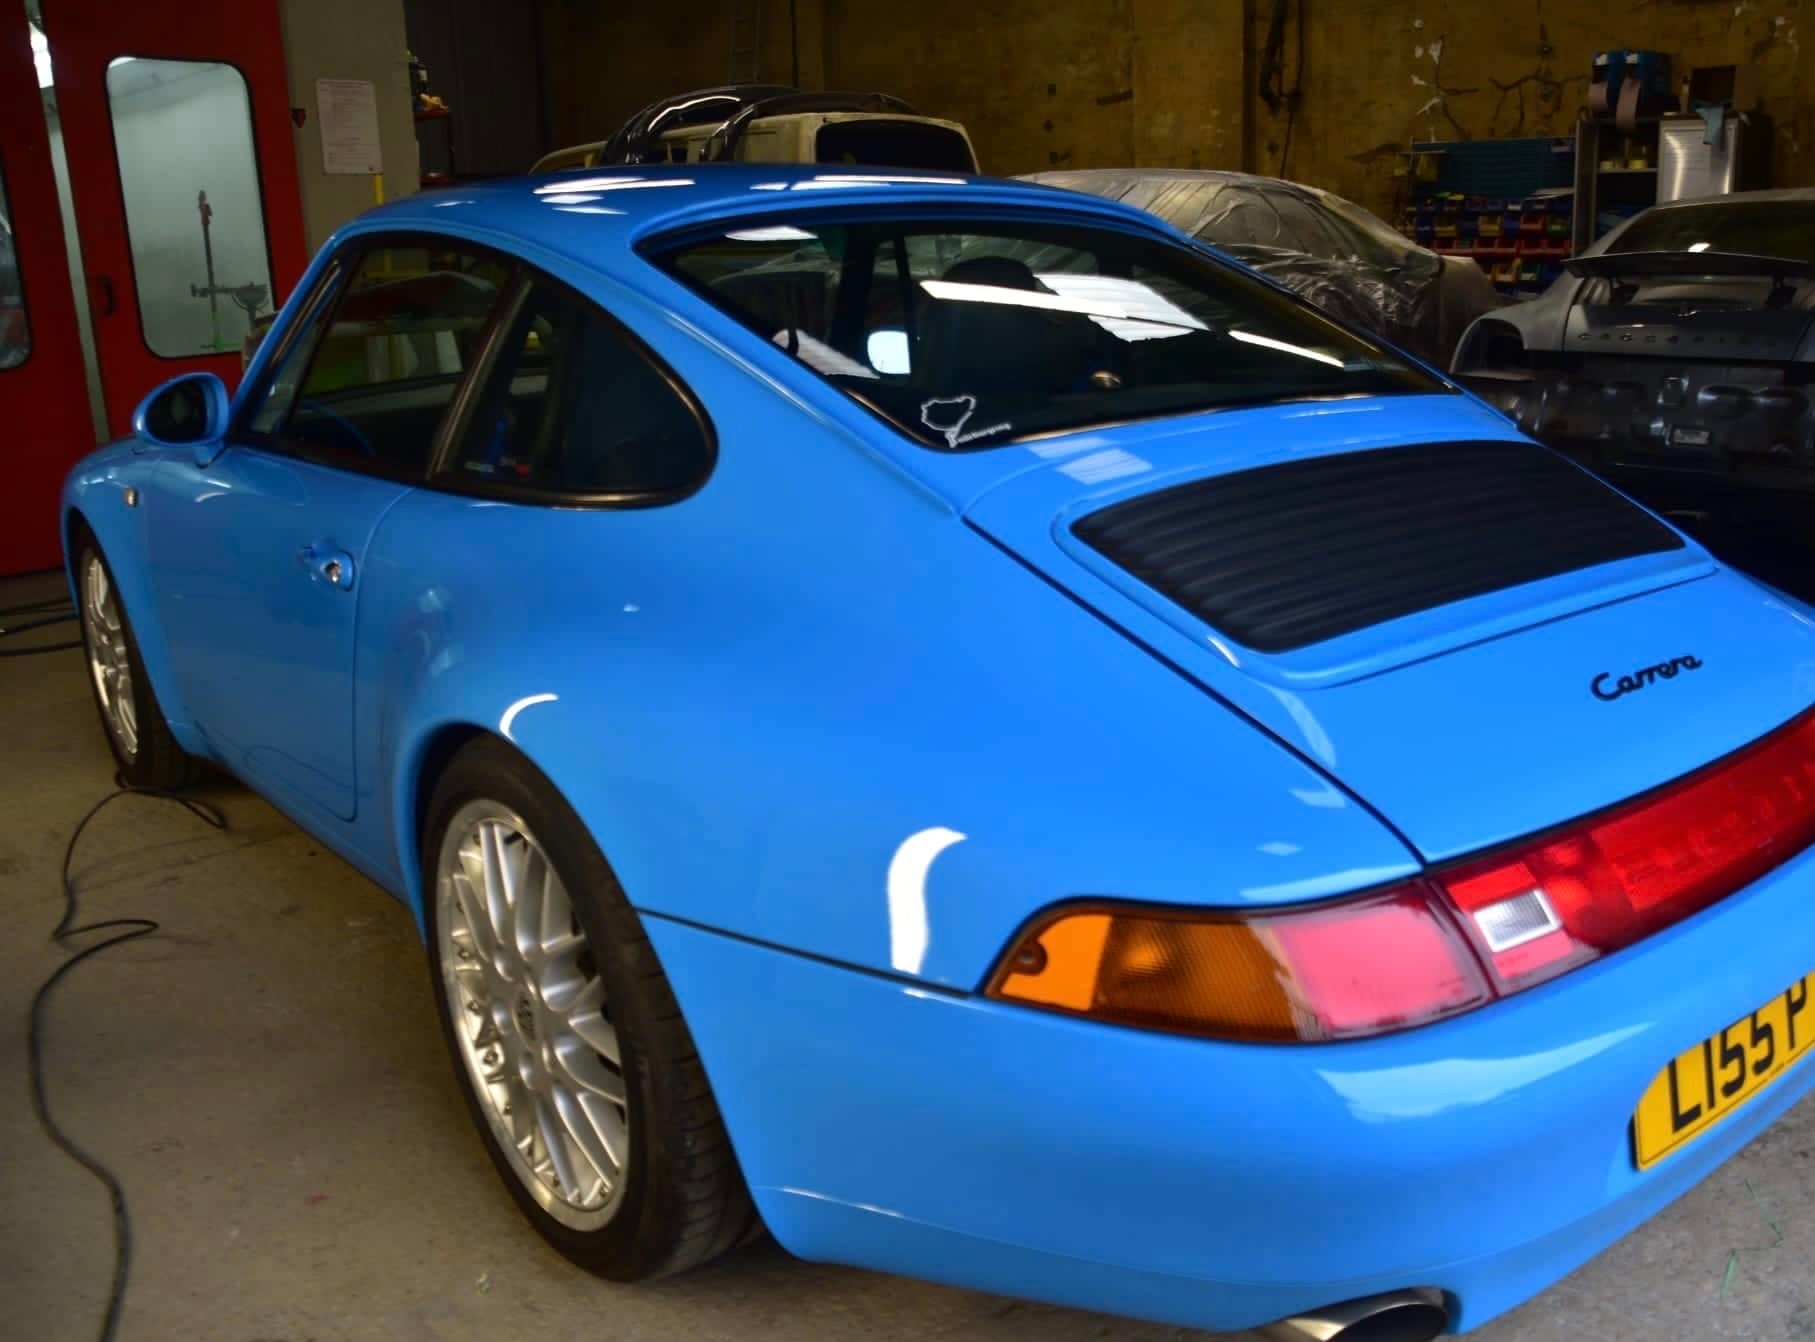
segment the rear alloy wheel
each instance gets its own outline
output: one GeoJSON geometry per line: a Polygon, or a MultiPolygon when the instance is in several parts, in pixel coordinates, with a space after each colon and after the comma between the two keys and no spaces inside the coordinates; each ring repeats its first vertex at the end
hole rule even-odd
{"type": "Polygon", "coordinates": [[[467,1104],[494,1163],[524,1214],[557,1249],[590,1272],[622,1282],[670,1274],[704,1263],[749,1236],[756,1216],[693,1043],[640,921],[585,826],[542,776],[506,743],[481,737],[460,750],[444,769],[430,801],[423,845],[427,946],[440,1020],[467,1104]]]}
{"type": "Polygon", "coordinates": [[[97,708],[122,779],[133,787],[173,790],[191,780],[194,763],[172,736],[152,688],[109,566],[91,540],[86,540],[78,551],[77,566],[83,643],[97,708]]]}
{"type": "Polygon", "coordinates": [[[589,941],[581,928],[564,885],[522,819],[494,802],[470,802],[452,817],[443,840],[437,923],[442,983],[466,1079],[520,1182],[551,1217],[578,1231],[597,1229],[618,1211],[630,1134],[629,1104],[620,1048],[589,941]]]}

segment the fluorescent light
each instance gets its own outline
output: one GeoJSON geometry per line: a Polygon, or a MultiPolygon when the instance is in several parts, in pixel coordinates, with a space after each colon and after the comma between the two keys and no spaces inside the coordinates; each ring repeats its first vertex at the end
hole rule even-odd
{"type": "Polygon", "coordinates": [[[797,181],[791,184],[771,186],[764,185],[754,189],[783,189],[796,191],[857,189],[879,185],[880,183],[865,180],[820,178],[814,178],[797,181]]]}
{"type": "Polygon", "coordinates": [[[747,242],[809,241],[815,240],[816,234],[787,225],[774,226],[751,228],[729,232],[724,236],[729,240],[747,242]]]}
{"type": "Polygon", "coordinates": [[[896,184],[917,185],[915,184],[966,186],[965,179],[959,178],[913,176],[870,173],[862,174],[817,175],[792,182],[764,182],[754,184],[748,189],[770,191],[801,191],[851,189],[896,184]]]}
{"type": "Polygon", "coordinates": [[[846,182],[945,185],[966,185],[965,179],[953,177],[936,177],[875,173],[855,173],[833,176],[821,174],[812,180],[819,181],[841,180],[846,182]]]}
{"type": "Polygon", "coordinates": [[[1702,241],[1690,245],[1686,250],[1692,253],[1698,253],[1706,251],[1710,248],[1711,244],[1707,241],[1702,241]]]}
{"type": "Polygon", "coordinates": [[[796,347],[795,356],[821,374],[833,376],[847,376],[874,380],[880,376],[877,372],[859,363],[805,332],[785,328],[775,333],[773,342],[785,348],[792,342],[796,347]]]}
{"type": "Polygon", "coordinates": [[[1144,285],[1111,277],[1068,275],[1042,275],[1037,278],[1052,287],[1074,291],[1054,293],[942,280],[922,280],[921,287],[933,298],[1045,310],[1085,316],[1120,338],[1130,340],[1208,330],[1205,324],[1144,285]]]}
{"type": "Polygon", "coordinates": [[[600,177],[566,179],[535,188],[537,196],[562,196],[580,193],[628,189],[694,186],[694,179],[684,178],[649,179],[632,176],[600,177]]]}
{"type": "Polygon", "coordinates": [[[1272,338],[1239,330],[1231,329],[1227,333],[1231,338],[1248,344],[1268,348],[1341,369],[1344,365],[1341,360],[1328,354],[1272,338]]]}
{"type": "Polygon", "coordinates": [[[1127,317],[1125,305],[1080,297],[1069,297],[1053,293],[1017,289],[1001,286],[942,280],[921,280],[922,289],[936,299],[1029,308],[1088,316],[1127,317]]]}
{"type": "Polygon", "coordinates": [[[1122,312],[1116,316],[1092,316],[1095,323],[1124,341],[1174,337],[1208,329],[1203,322],[1141,282],[1116,276],[1054,272],[1041,272],[1035,277],[1049,289],[1066,296],[1098,300],[1119,306],[1122,312]]]}
{"type": "Polygon", "coordinates": [[[51,87],[53,82],[50,56],[47,38],[41,29],[32,24],[29,30],[29,41],[37,76],[38,88],[43,89],[51,87]]]}

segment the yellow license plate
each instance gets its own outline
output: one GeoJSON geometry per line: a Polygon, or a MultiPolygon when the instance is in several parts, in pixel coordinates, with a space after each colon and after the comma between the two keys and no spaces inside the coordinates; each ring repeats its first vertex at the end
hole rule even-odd
{"type": "Polygon", "coordinates": [[[1811,973],[1751,1014],[1672,1060],[1652,1081],[1634,1113],[1634,1149],[1637,1166],[1643,1170],[1677,1151],[1719,1123],[1769,1085],[1815,1044],[1815,1011],[1810,1011],[1810,989],[1815,977],[1811,973]]]}

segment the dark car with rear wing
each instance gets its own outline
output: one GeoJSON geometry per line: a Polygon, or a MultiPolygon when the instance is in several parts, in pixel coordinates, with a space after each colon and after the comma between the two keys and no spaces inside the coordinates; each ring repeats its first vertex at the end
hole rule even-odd
{"type": "Polygon", "coordinates": [[[1457,377],[1535,436],[1570,455],[1743,563],[1755,559],[1781,581],[1807,584],[1815,540],[1806,535],[1815,500],[1815,190],[1748,192],[1663,205],[1640,214],[1568,264],[1566,275],[1538,300],[1483,316],[1463,337],[1452,366],[1457,377]]]}

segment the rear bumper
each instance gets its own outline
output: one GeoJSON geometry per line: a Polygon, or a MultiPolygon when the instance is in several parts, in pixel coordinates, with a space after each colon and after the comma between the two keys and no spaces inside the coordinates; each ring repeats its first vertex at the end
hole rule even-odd
{"type": "Polygon", "coordinates": [[[1632,1166],[1630,1112],[1659,1068],[1815,968],[1815,854],[1806,854],[1744,892],[1639,948],[1458,1020],[1368,1043],[1291,1048],[1233,1046],[1142,1034],[922,990],[651,918],[650,929],[699,1044],[749,1182],[777,1240],[799,1255],[1196,1327],[1235,1330],[1349,1298],[1413,1286],[1444,1291],[1456,1330],[1472,1329],[1542,1290],[1689,1190],[1815,1085],[1809,1057],[1701,1139],[1646,1173],[1632,1166]]]}

